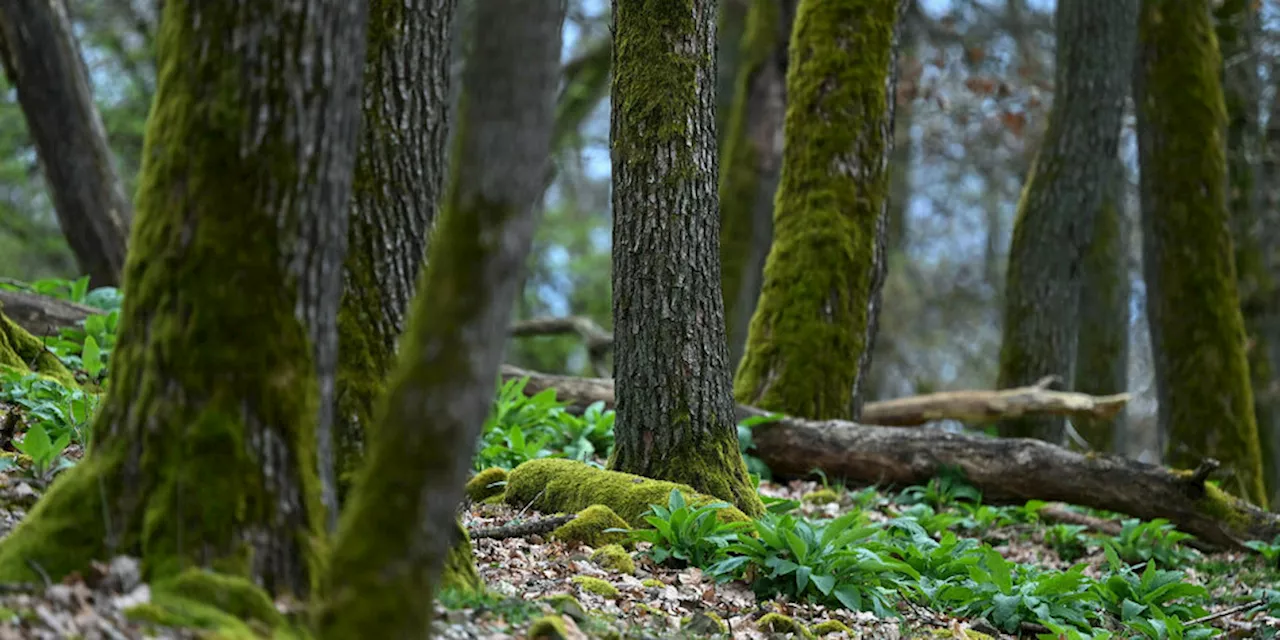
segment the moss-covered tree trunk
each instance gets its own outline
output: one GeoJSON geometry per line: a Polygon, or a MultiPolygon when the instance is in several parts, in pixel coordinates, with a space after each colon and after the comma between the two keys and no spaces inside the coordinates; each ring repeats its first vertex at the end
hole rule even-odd
{"type": "MultiPolygon", "coordinates": [[[[1272,383],[1263,389],[1256,386],[1257,370],[1250,369],[1255,381],[1255,410],[1258,402],[1268,405],[1267,417],[1258,411],[1259,438],[1262,442],[1267,485],[1273,507],[1280,504],[1280,295],[1273,293],[1267,306],[1256,315],[1261,320],[1256,327],[1256,348],[1266,357],[1266,366],[1271,373],[1272,383]]],[[[1262,205],[1257,210],[1259,218],[1251,229],[1256,235],[1263,259],[1262,264],[1265,273],[1273,275],[1269,284],[1273,292],[1280,288],[1280,92],[1272,98],[1264,136],[1264,149],[1260,180],[1262,205]]],[[[1244,310],[1247,323],[1255,312],[1244,310]]]]}
{"type": "Polygon", "coordinates": [[[787,106],[783,162],[774,211],[774,240],[766,262],[763,288],[750,328],[744,357],[737,370],[735,393],[738,402],[815,419],[838,418],[857,419],[875,333],[885,269],[885,243],[889,160],[893,146],[897,36],[904,0],[846,0],[823,2],[801,0],[797,11],[786,81],[787,106]]]}
{"type": "Polygon", "coordinates": [[[4,307],[0,304],[0,372],[13,371],[20,373],[32,372],[55,379],[66,386],[74,388],[77,384],[73,375],[52,352],[46,349],[41,339],[28,332],[4,314],[4,307]]]}
{"type": "Polygon", "coordinates": [[[609,465],[614,469],[658,479],[681,482],[739,506],[747,514],[761,514],[764,507],[749,480],[737,443],[720,284],[714,66],[716,2],[703,0],[613,0],[612,13],[614,39],[611,129],[613,181],[613,320],[617,390],[616,448],[609,465]]]}
{"type": "MultiPolygon", "coordinates": [[[[1049,374],[1073,381],[1080,319],[1080,297],[1086,250],[1094,239],[1094,227],[1114,169],[1134,47],[1137,0],[1061,0],[1057,6],[1055,95],[1044,139],[1019,202],[1006,271],[998,388],[1008,388],[1031,384],[1049,374]]],[[[1000,434],[1007,437],[1036,437],[1060,445],[1064,440],[1064,418],[1055,416],[1027,416],[1001,422],[1000,434]]]]}
{"type": "Polygon", "coordinates": [[[450,548],[459,542],[456,513],[481,425],[490,409],[507,338],[507,326],[532,239],[538,202],[549,161],[564,7],[562,0],[488,0],[475,7],[476,35],[465,67],[457,133],[458,155],[451,172],[449,197],[439,224],[394,375],[350,499],[342,517],[330,565],[328,599],[318,621],[319,638],[426,638],[433,618],[432,595],[450,548]]]}
{"type": "Polygon", "coordinates": [[[359,461],[376,406],[395,361],[396,344],[405,328],[405,320],[426,253],[427,240],[441,199],[450,122],[449,93],[450,38],[457,0],[391,1],[371,4],[368,31],[368,53],[364,71],[363,124],[354,182],[342,302],[339,314],[339,366],[336,381],[337,403],[332,456],[339,501],[344,497],[359,461]]]}
{"type": "Polygon", "coordinates": [[[761,289],[764,264],[772,237],[773,204],[782,160],[782,130],[785,114],[786,61],[796,0],[753,0],[747,18],[746,31],[738,52],[738,76],[723,149],[719,187],[721,229],[720,249],[725,317],[731,370],[740,361],[750,322],[761,289]]]}
{"type": "Polygon", "coordinates": [[[168,0],[158,36],[158,86],[148,126],[137,208],[124,280],[125,294],[109,389],[94,424],[89,456],[59,478],[26,518],[0,545],[0,580],[34,580],[33,562],[55,578],[117,553],[141,554],[148,577],[160,577],[190,566],[212,567],[251,578],[274,593],[308,593],[316,554],[311,541],[321,530],[324,516],[317,477],[316,431],[330,401],[336,356],[336,322],[350,185],[356,150],[365,13],[362,4],[333,0],[238,0],[212,4],[168,0]]]}
{"type": "Polygon", "coordinates": [[[1195,467],[1204,456],[1221,460],[1231,474],[1223,487],[1265,507],[1260,454],[1245,347],[1246,338],[1239,302],[1226,196],[1226,114],[1219,75],[1221,60],[1207,3],[1144,1],[1139,26],[1138,64],[1135,79],[1141,186],[1144,273],[1157,390],[1159,424],[1166,436],[1166,459],[1175,466],[1195,467]]]}
{"type": "MultiPolygon", "coordinates": [[[[1110,159],[1109,175],[1104,178],[1102,206],[1097,213],[1092,236],[1083,255],[1079,309],[1079,329],[1075,358],[1074,391],[1102,396],[1126,392],[1128,384],[1129,328],[1131,290],[1128,260],[1130,242],[1129,221],[1124,204],[1125,169],[1118,155],[1110,159]]],[[[1091,451],[1110,452],[1117,450],[1117,436],[1123,431],[1124,411],[1111,418],[1078,416],[1071,418],[1072,425],[1091,451]]]]}
{"type": "Polygon", "coordinates": [[[100,115],[93,100],[89,79],[63,1],[1,0],[0,5],[0,61],[18,97],[61,228],[82,273],[89,275],[91,286],[118,286],[124,266],[132,207],[116,168],[100,115]]]}
{"type": "Polygon", "coordinates": [[[1280,500],[1280,483],[1271,453],[1277,448],[1269,439],[1280,438],[1280,398],[1274,388],[1277,382],[1272,360],[1273,325],[1280,320],[1280,292],[1276,280],[1280,274],[1271,270],[1267,254],[1279,251],[1276,230],[1268,228],[1259,186],[1260,160],[1264,155],[1260,116],[1261,81],[1257,70],[1260,24],[1257,5],[1247,0],[1227,0],[1216,9],[1216,30],[1223,58],[1222,83],[1227,116],[1227,205],[1230,217],[1239,296],[1248,345],[1247,352],[1255,412],[1264,462],[1264,477],[1270,505],[1280,500]]]}
{"type": "Polygon", "coordinates": [[[736,96],[736,87],[739,75],[739,69],[743,62],[740,57],[740,44],[748,27],[750,7],[754,0],[719,0],[718,5],[715,60],[716,126],[719,147],[723,147],[728,128],[728,122],[736,96]]]}

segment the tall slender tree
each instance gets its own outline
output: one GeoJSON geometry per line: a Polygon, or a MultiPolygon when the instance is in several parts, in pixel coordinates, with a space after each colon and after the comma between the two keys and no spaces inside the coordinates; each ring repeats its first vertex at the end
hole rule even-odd
{"type": "MultiPolygon", "coordinates": [[[[1032,383],[1047,375],[1057,375],[1065,384],[1073,380],[1080,322],[1080,298],[1086,250],[1094,239],[1094,229],[1114,170],[1135,42],[1137,0],[1062,0],[1057,4],[1055,94],[1043,143],[1036,157],[1019,204],[1006,273],[998,387],[1014,387],[1032,383]]],[[[1003,436],[1037,437],[1060,445],[1064,440],[1064,422],[1061,416],[1025,416],[1004,421],[999,427],[1003,436]]]]}
{"type": "Polygon", "coordinates": [[[786,107],[785,98],[786,61],[795,9],[795,0],[753,0],[747,18],[746,31],[737,55],[739,66],[734,98],[729,116],[719,183],[722,283],[731,369],[740,361],[750,322],[761,289],[764,265],[772,235],[773,204],[782,160],[782,130],[786,107]]]}
{"type": "Polygon", "coordinates": [[[857,419],[863,386],[872,351],[885,268],[884,249],[889,178],[887,168],[892,149],[896,78],[897,34],[905,0],[801,0],[797,11],[786,81],[787,108],[781,181],[774,208],[774,241],[766,263],[763,290],[750,327],[745,355],[737,371],[735,394],[739,402],[814,419],[835,418],[857,419]]]}
{"type": "Polygon", "coordinates": [[[38,565],[55,578],[117,553],[141,555],[148,578],[163,577],[190,566],[212,567],[247,577],[275,593],[308,594],[318,553],[309,542],[323,530],[314,436],[330,402],[337,343],[336,325],[350,188],[358,140],[360,74],[364,56],[365,5],[337,0],[232,0],[216,4],[167,0],[157,43],[159,79],[147,132],[145,158],[124,285],[125,296],[110,385],[93,426],[91,451],[77,466],[61,475],[24,521],[0,543],[0,580],[28,580],[38,565]]]}
{"type": "Polygon", "coordinates": [[[1220,77],[1221,59],[1207,3],[1143,1],[1139,30],[1138,64],[1134,82],[1140,159],[1144,274],[1157,390],[1159,425],[1166,435],[1166,459],[1174,465],[1195,466],[1205,457],[1214,457],[1227,466],[1232,476],[1225,485],[1241,497],[1265,506],[1260,453],[1245,347],[1245,331],[1240,309],[1227,206],[1226,114],[1220,77]]]}
{"type": "Polygon", "coordinates": [[[457,132],[458,151],[449,194],[400,355],[400,361],[341,524],[330,563],[330,594],[318,621],[320,639],[377,638],[427,638],[434,613],[430,603],[449,548],[459,543],[455,514],[481,425],[490,409],[507,338],[507,325],[533,236],[538,202],[549,161],[564,5],[562,0],[488,0],[475,6],[476,36],[466,63],[457,132]]]}
{"type": "Polygon", "coordinates": [[[61,228],[82,272],[89,275],[91,286],[119,286],[124,266],[132,207],[117,170],[100,115],[92,97],[88,76],[63,0],[4,0],[0,2],[0,61],[17,92],[61,228]]]}
{"type": "Polygon", "coordinates": [[[720,284],[714,69],[716,2],[709,0],[614,0],[612,16],[614,37],[611,131],[613,182],[613,306],[617,405],[616,446],[609,465],[612,469],[688,484],[699,491],[725,499],[749,514],[763,514],[763,505],[749,480],[737,443],[720,284]]]}

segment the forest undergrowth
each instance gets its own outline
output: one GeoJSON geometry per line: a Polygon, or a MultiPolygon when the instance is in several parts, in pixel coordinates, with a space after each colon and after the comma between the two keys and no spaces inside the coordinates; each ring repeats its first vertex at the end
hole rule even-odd
{"type": "MultiPolygon", "coordinates": [[[[739,442],[768,513],[751,522],[723,522],[716,504],[694,506],[677,490],[649,510],[643,528],[598,528],[576,537],[538,525],[554,515],[482,497],[500,491],[505,473],[530,460],[560,456],[603,468],[613,445],[613,414],[597,405],[575,415],[549,391],[527,396],[518,380],[501,385],[475,454],[474,471],[487,487],[464,507],[463,522],[472,533],[478,569],[487,587],[482,593],[443,592],[437,602],[437,636],[448,638],[816,638],[1128,638],[1280,638],[1280,540],[1248,542],[1253,552],[1214,553],[1163,521],[1141,521],[1113,513],[1035,501],[1014,505],[992,505],[957,472],[942,474],[922,487],[848,487],[837,478],[775,479],[753,455],[752,422],[739,425],[739,442]]],[[[45,343],[75,373],[79,389],[16,368],[0,368],[0,536],[12,529],[57,474],[76,463],[84,453],[99,392],[107,382],[120,297],[115,289],[88,290],[87,280],[0,284],[86,304],[103,311],[45,343]]],[[[147,616],[149,592],[130,558],[118,558],[55,584],[0,585],[0,638],[125,637],[201,637],[201,628],[174,628],[147,616]]],[[[295,605],[277,602],[282,614],[295,605]]]]}

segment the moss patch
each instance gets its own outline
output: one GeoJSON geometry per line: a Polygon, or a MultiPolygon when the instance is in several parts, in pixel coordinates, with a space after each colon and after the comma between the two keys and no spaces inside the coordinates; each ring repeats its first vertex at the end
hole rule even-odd
{"type": "Polygon", "coordinates": [[[554,615],[548,615],[535,620],[528,630],[527,635],[528,640],[567,640],[569,636],[567,625],[562,617],[554,615]]]}
{"type": "Polygon", "coordinates": [[[72,389],[79,387],[73,375],[54,354],[46,349],[41,341],[3,314],[3,307],[0,303],[0,368],[15,370],[21,372],[33,372],[55,380],[72,389]]]}
{"type": "Polygon", "coordinates": [[[810,626],[809,630],[813,636],[819,637],[830,634],[837,633],[843,633],[851,637],[855,636],[853,630],[842,622],[835,620],[828,620],[810,626]]]}
{"type": "Polygon", "coordinates": [[[802,624],[788,616],[776,613],[768,613],[760,618],[757,622],[757,627],[762,630],[769,631],[776,633],[791,633],[796,634],[809,640],[815,636],[802,624]]]}
{"type": "Polygon", "coordinates": [[[593,505],[577,513],[574,519],[554,530],[551,534],[552,539],[571,544],[579,544],[596,547],[604,547],[622,542],[627,537],[623,532],[606,532],[611,528],[630,528],[628,523],[606,505],[593,505]]]}
{"type": "Polygon", "coordinates": [[[583,590],[608,598],[615,598],[621,594],[616,587],[607,581],[601,579],[588,576],[575,576],[570,580],[575,584],[579,585],[583,590]]]}
{"type": "Polygon", "coordinates": [[[596,550],[591,556],[591,560],[601,567],[627,574],[634,574],[636,569],[634,561],[630,554],[619,544],[608,544],[596,550]]]}
{"type": "Polygon", "coordinates": [[[502,494],[505,490],[504,484],[507,478],[507,473],[503,468],[491,467],[478,473],[469,480],[465,487],[465,492],[469,499],[475,502],[481,502],[493,496],[502,494]]]}
{"type": "Polygon", "coordinates": [[[803,496],[802,500],[807,503],[814,504],[827,504],[839,501],[839,496],[834,490],[828,489],[820,489],[803,496]]]}

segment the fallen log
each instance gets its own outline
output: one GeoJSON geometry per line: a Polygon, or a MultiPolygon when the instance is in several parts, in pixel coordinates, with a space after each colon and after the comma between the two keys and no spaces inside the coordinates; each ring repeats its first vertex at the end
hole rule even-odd
{"type": "Polygon", "coordinates": [[[862,424],[889,426],[915,426],[946,419],[967,423],[978,423],[1018,417],[1028,413],[1085,416],[1105,420],[1113,419],[1124,408],[1130,397],[1127,393],[1103,396],[1052,390],[1048,388],[1059,378],[1049,375],[1033,385],[999,390],[969,390],[944,392],[866,403],[860,418],[862,424]]]}
{"type": "MultiPolygon", "coordinates": [[[[851,484],[909,485],[924,484],[947,467],[958,467],[989,503],[1020,503],[1030,500],[1058,501],[1118,512],[1145,519],[1163,518],[1205,542],[1221,548],[1244,550],[1244,540],[1271,540],[1280,534],[1280,515],[1266,512],[1205,482],[1219,464],[1209,459],[1194,471],[1173,470],[1117,456],[1078,453],[1034,439],[1002,439],[929,430],[863,425],[842,420],[814,421],[785,417],[754,427],[755,454],[779,477],[806,477],[816,470],[851,484]]],[[[505,365],[501,368],[504,379],[528,377],[527,394],[554,387],[560,400],[582,408],[600,400],[612,407],[613,389],[612,380],[545,375],[505,365]]],[[[738,406],[739,418],[769,415],[756,408],[738,406]]]]}
{"type": "Polygon", "coordinates": [[[25,330],[38,337],[57,336],[61,328],[73,328],[90,315],[104,313],[99,309],[47,296],[24,292],[0,289],[0,306],[4,314],[25,330]]]}

